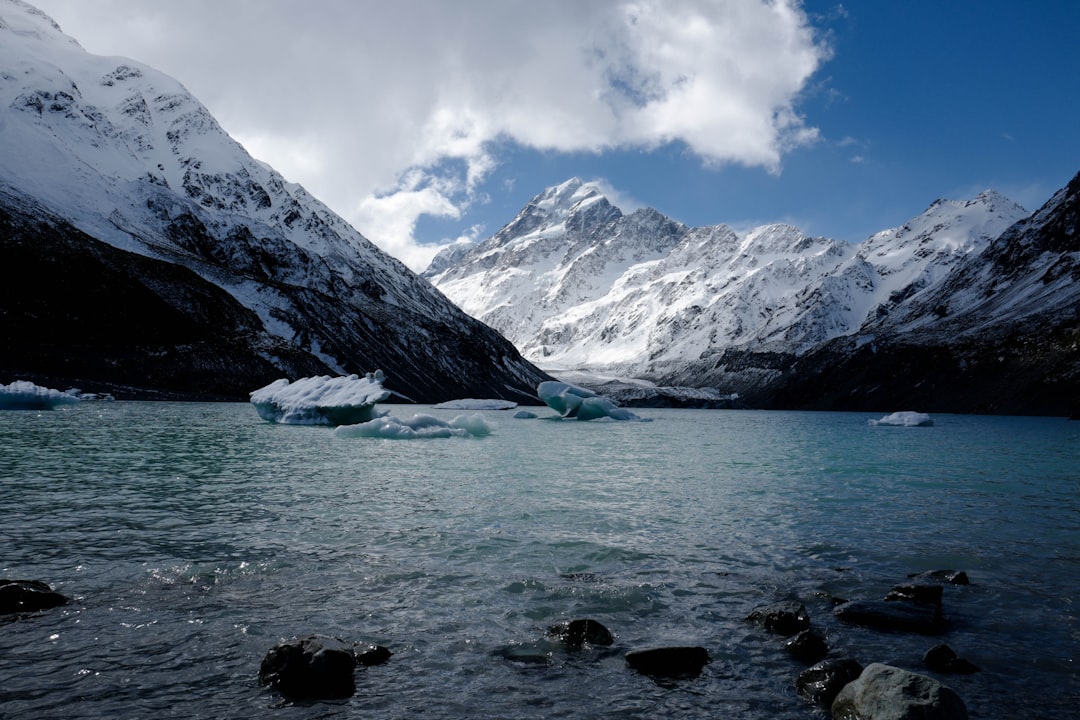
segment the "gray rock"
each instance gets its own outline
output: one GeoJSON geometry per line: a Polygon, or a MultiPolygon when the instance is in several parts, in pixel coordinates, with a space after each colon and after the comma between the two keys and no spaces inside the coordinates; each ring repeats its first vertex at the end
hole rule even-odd
{"type": "Polygon", "coordinates": [[[935,679],[899,668],[877,663],[866,667],[858,678],[845,686],[836,697],[832,704],[831,709],[834,720],[967,720],[966,706],[955,692],[935,679]]]}

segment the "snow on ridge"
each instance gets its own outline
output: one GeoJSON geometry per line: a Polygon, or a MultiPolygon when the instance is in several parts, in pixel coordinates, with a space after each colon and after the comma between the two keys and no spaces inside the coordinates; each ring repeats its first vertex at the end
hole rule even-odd
{"type": "Polygon", "coordinates": [[[864,324],[893,312],[898,305],[916,300],[942,280],[957,263],[980,250],[1027,212],[1000,194],[989,190],[968,201],[937,200],[922,214],[901,227],[877,233],[859,245],[804,234],[796,227],[780,223],[762,225],[740,235],[724,225],[688,229],[650,209],[636,211],[609,226],[600,224],[568,231],[564,219],[532,212],[538,207],[563,207],[582,187],[576,177],[544,192],[487,243],[482,243],[484,263],[473,262],[480,253],[459,255],[458,263],[431,280],[463,308],[509,337],[528,359],[541,366],[645,374],[653,364],[669,364],[709,355],[728,347],[767,347],[801,354],[825,340],[857,332],[864,324]],[[535,250],[542,236],[549,254],[524,252],[526,242],[535,250]],[[482,296],[498,285],[498,301],[488,304],[482,296]],[[635,229],[634,221],[648,216],[648,224],[635,229]],[[566,257],[550,249],[568,246],[566,257]]]}

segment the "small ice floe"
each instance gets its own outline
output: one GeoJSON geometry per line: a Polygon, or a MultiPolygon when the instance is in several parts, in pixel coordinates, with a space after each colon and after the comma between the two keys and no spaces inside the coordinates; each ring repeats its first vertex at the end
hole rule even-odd
{"type": "Polygon", "coordinates": [[[251,393],[251,402],[260,416],[267,421],[286,424],[319,425],[342,425],[360,423],[375,419],[378,415],[375,408],[375,404],[390,397],[391,393],[381,385],[386,376],[379,370],[360,378],[356,375],[334,377],[322,376],[304,378],[291,382],[286,379],[281,379],[251,393]]]}
{"type": "Polygon", "coordinates": [[[511,410],[518,406],[518,402],[500,399],[476,399],[469,398],[453,400],[433,405],[433,409],[444,409],[478,411],[494,411],[511,410]]]}
{"type": "Polygon", "coordinates": [[[66,392],[40,386],[28,381],[15,381],[8,385],[0,385],[0,410],[51,410],[62,406],[76,404],[81,400],[79,391],[75,390],[66,392]]]}
{"type": "Polygon", "coordinates": [[[868,425],[875,426],[925,427],[934,425],[933,419],[928,414],[912,411],[899,411],[876,420],[872,419],[868,421],[868,425]]]}
{"type": "Polygon", "coordinates": [[[420,439],[459,437],[483,437],[491,434],[493,427],[479,414],[458,416],[447,422],[430,415],[416,414],[410,419],[401,419],[391,416],[382,416],[366,422],[355,424],[338,426],[334,432],[335,436],[346,438],[420,439]]]}
{"type": "Polygon", "coordinates": [[[589,420],[606,419],[626,421],[642,421],[640,417],[628,410],[618,407],[608,399],[584,388],[557,381],[544,381],[537,386],[537,396],[564,418],[575,418],[579,420],[589,420]]]}

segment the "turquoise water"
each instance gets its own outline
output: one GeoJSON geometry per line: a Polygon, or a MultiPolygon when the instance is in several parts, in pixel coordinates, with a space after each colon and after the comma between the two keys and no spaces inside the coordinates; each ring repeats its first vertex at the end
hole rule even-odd
{"type": "MultiPolygon", "coordinates": [[[[329,429],[265,424],[246,404],[89,402],[53,412],[0,412],[0,577],[41,579],[74,599],[68,606],[17,620],[0,620],[0,718],[196,717],[581,718],[804,718],[825,716],[796,696],[792,682],[801,669],[781,643],[742,620],[753,608],[779,599],[799,598],[836,651],[921,671],[921,654],[941,640],[983,669],[975,675],[940,677],[962,696],[973,718],[1072,717],[1080,699],[1078,598],[1080,594],[1080,423],[1060,419],[939,416],[930,428],[868,427],[869,414],[646,410],[647,424],[512,419],[510,413],[483,413],[496,427],[491,437],[407,441],[337,438],[329,429]],[[313,632],[379,643],[396,653],[388,664],[361,671],[353,699],[291,704],[257,683],[258,663],[275,642],[313,632]],[[942,568],[965,569],[973,585],[947,588],[944,607],[950,630],[939,639],[842,627],[832,619],[830,596],[877,599],[910,573],[942,568]],[[502,657],[508,649],[540,645],[549,624],[577,617],[597,618],[617,635],[611,651],[552,652],[548,665],[517,664],[502,657]],[[696,679],[658,682],[627,669],[622,655],[630,649],[671,644],[704,645],[713,660],[696,679]]],[[[419,411],[411,406],[383,406],[402,418],[419,411]]],[[[462,413],[422,409],[446,420],[462,413]]]]}

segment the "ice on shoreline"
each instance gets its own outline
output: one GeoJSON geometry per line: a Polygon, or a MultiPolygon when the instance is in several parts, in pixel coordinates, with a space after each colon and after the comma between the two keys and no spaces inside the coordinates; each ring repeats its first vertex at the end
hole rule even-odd
{"type": "Polygon", "coordinates": [[[560,414],[564,418],[574,418],[585,421],[603,419],[626,421],[639,421],[643,419],[631,411],[618,407],[608,399],[584,388],[558,381],[544,381],[537,386],[537,395],[546,405],[560,414]]]}
{"type": "Polygon", "coordinates": [[[872,419],[868,421],[868,425],[875,426],[927,427],[935,424],[929,414],[912,411],[899,411],[876,420],[872,419]]]}
{"type": "Polygon", "coordinates": [[[77,404],[81,399],[77,390],[72,390],[65,392],[40,386],[28,381],[15,381],[7,385],[0,385],[0,410],[51,410],[62,406],[77,404]]]}
{"type": "Polygon", "coordinates": [[[346,425],[370,421],[379,416],[374,405],[389,398],[391,393],[381,385],[386,376],[379,370],[360,379],[356,374],[341,377],[320,376],[304,378],[291,382],[286,379],[281,379],[251,393],[251,402],[260,416],[267,421],[285,424],[318,425],[346,425]]]}

